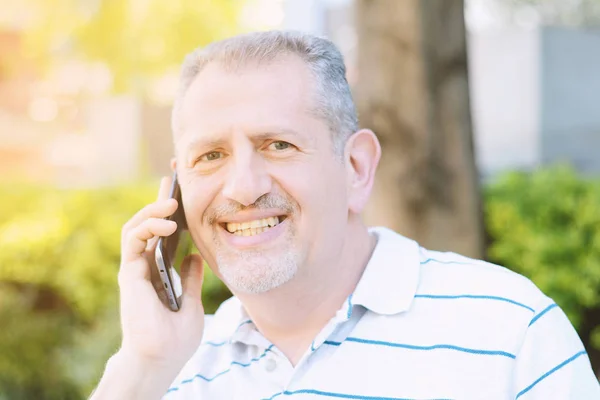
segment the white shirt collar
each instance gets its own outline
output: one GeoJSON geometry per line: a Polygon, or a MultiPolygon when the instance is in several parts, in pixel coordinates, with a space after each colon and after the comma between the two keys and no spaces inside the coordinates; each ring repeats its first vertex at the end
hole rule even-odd
{"type": "Polygon", "coordinates": [[[392,315],[408,310],[411,305],[419,283],[420,257],[419,246],[417,242],[406,238],[385,227],[375,227],[369,229],[370,233],[377,236],[377,244],[351,299],[352,305],[361,305],[373,312],[385,315],[392,315]]]}
{"type": "MultiPolygon", "coordinates": [[[[408,310],[411,305],[419,283],[420,252],[418,243],[402,236],[385,227],[373,227],[368,231],[377,237],[377,242],[375,248],[359,282],[354,292],[341,307],[340,312],[345,313],[347,308],[351,308],[355,305],[360,305],[375,313],[385,315],[392,315],[408,310]]],[[[226,301],[215,316],[215,324],[224,324],[217,330],[231,342],[248,342],[250,337],[254,336],[255,328],[240,300],[234,297],[226,301]]]]}

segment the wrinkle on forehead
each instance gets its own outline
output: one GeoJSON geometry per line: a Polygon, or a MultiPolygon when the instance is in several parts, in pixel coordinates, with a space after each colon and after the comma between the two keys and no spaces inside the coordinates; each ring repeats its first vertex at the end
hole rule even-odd
{"type": "MultiPolygon", "coordinates": [[[[319,112],[315,86],[316,80],[306,63],[298,56],[291,53],[263,59],[255,59],[240,65],[218,61],[211,61],[198,73],[181,99],[181,107],[176,111],[178,115],[172,115],[178,120],[177,129],[172,133],[175,144],[186,129],[185,116],[191,114],[197,114],[197,108],[190,101],[204,100],[201,96],[204,91],[199,86],[207,80],[206,74],[215,75],[219,78],[224,78],[228,75],[239,78],[248,73],[250,80],[253,74],[263,75],[266,71],[274,77],[279,74],[281,78],[271,80],[270,88],[279,87],[283,91],[291,85],[296,84],[299,90],[295,92],[302,95],[297,97],[299,105],[307,114],[324,122],[329,127],[328,121],[324,120],[322,112],[319,112]]],[[[206,83],[213,86],[208,88],[209,92],[216,89],[216,84],[213,79],[206,83]]],[[[222,80],[222,87],[233,86],[226,80],[222,80]]],[[[228,91],[235,91],[236,87],[228,87],[228,91]]]]}

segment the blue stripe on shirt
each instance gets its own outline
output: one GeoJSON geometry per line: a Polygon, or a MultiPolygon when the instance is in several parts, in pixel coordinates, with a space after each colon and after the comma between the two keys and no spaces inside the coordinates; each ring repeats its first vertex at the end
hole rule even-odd
{"type": "MultiPolygon", "coordinates": [[[[372,396],[357,395],[338,393],[321,391],[312,389],[300,389],[302,390],[290,391],[284,391],[262,400],[272,400],[280,396],[292,396],[298,394],[312,394],[326,397],[341,398],[346,399],[369,400],[415,400],[417,399],[409,398],[388,397],[372,396]]],[[[431,400],[452,400],[450,399],[428,399],[431,400]]]]}
{"type": "Polygon", "coordinates": [[[238,331],[241,327],[247,324],[251,323],[253,322],[249,319],[247,320],[246,320],[240,323],[236,328],[234,332],[234,333],[238,331]]]}
{"type": "MultiPolygon", "coordinates": [[[[347,298],[347,319],[351,318],[353,306],[352,301],[353,294],[349,294],[351,295],[347,298]]],[[[314,346],[315,342],[313,339],[313,341],[310,348],[311,352],[313,352],[317,349],[314,346]]],[[[334,342],[326,341],[323,343],[326,344],[330,345],[334,342]]],[[[338,344],[334,344],[339,346],[340,343],[336,343],[338,344]]]]}
{"type": "Polygon", "coordinates": [[[417,298],[440,299],[459,299],[461,298],[474,299],[491,300],[507,302],[524,308],[532,312],[536,311],[534,309],[526,305],[511,299],[497,296],[483,295],[472,295],[468,294],[452,295],[444,295],[422,294],[417,294],[413,297],[417,298]]]}
{"type": "Polygon", "coordinates": [[[520,392],[517,395],[515,399],[517,399],[529,391],[534,387],[541,381],[560,369],[586,353],[585,351],[581,351],[559,364],[555,367],[550,370],[537,379],[531,384],[520,392]]]}
{"type": "MultiPolygon", "coordinates": [[[[219,347],[224,345],[230,343],[230,340],[226,341],[218,342],[208,341],[201,344],[203,345],[207,345],[215,347],[219,347]]],[[[240,323],[235,329],[230,336],[232,336],[243,326],[247,324],[252,323],[252,321],[248,319],[240,323]]]]}
{"type": "Polygon", "coordinates": [[[202,343],[203,345],[207,345],[215,347],[219,347],[224,345],[228,343],[229,343],[229,341],[217,342],[213,342],[210,341],[202,343]]]}
{"type": "Polygon", "coordinates": [[[528,326],[530,326],[538,320],[542,316],[553,308],[557,307],[557,304],[553,303],[555,304],[552,304],[547,307],[532,319],[528,326]]]}
{"type": "Polygon", "coordinates": [[[347,319],[349,319],[351,318],[353,305],[351,301],[352,301],[353,294],[350,294],[347,301],[348,301],[348,308],[347,315],[347,319]]]}
{"type": "MultiPolygon", "coordinates": [[[[219,373],[212,377],[208,378],[201,374],[196,374],[191,378],[181,381],[180,386],[184,385],[193,382],[197,378],[210,382],[218,377],[223,375],[231,371],[231,367],[235,365],[241,366],[242,368],[249,367],[252,363],[256,362],[265,357],[268,352],[272,349],[274,345],[271,345],[258,357],[251,359],[248,363],[243,363],[235,361],[231,362],[230,367],[227,369],[219,373]]],[[[167,394],[171,392],[177,391],[179,390],[179,386],[171,388],[167,390],[167,394]]]]}
{"type": "MultiPolygon", "coordinates": [[[[403,348],[413,350],[425,350],[446,349],[481,355],[495,355],[502,356],[514,359],[515,355],[504,351],[492,350],[485,350],[466,348],[448,344],[438,344],[427,346],[423,346],[389,342],[365,339],[353,337],[348,337],[344,341],[371,345],[375,345],[392,347],[403,348]]],[[[342,342],[330,341],[325,341],[324,344],[335,346],[340,346],[342,342]]]]}
{"type": "Polygon", "coordinates": [[[425,260],[420,262],[421,265],[425,265],[431,262],[437,262],[443,264],[448,264],[469,265],[478,265],[471,261],[464,261],[449,260],[445,261],[432,258],[429,258],[425,260]]]}

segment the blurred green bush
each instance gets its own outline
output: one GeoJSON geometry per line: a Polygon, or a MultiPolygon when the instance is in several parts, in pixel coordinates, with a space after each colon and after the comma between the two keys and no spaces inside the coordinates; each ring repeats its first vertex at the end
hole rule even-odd
{"type": "Polygon", "coordinates": [[[563,309],[577,330],[585,345],[598,375],[600,371],[600,181],[578,177],[575,171],[567,165],[557,165],[531,174],[516,172],[505,174],[485,188],[485,217],[487,230],[491,240],[488,250],[488,260],[505,266],[528,277],[563,309]]]}
{"type": "MultiPolygon", "coordinates": [[[[158,182],[150,182],[125,187],[79,190],[63,190],[5,183],[0,185],[0,322],[0,399],[59,399],[64,400],[85,398],[93,388],[99,377],[109,356],[118,349],[120,342],[117,277],[120,255],[120,233],[122,225],[137,211],[147,204],[155,200],[158,182]]],[[[205,307],[208,313],[214,312],[220,303],[231,295],[222,284],[208,269],[203,292],[205,307]]]]}
{"type": "MultiPolygon", "coordinates": [[[[148,182],[124,187],[78,190],[63,190],[5,183],[0,185],[0,367],[0,400],[43,399],[84,399],[96,384],[108,358],[118,348],[120,341],[117,281],[121,227],[136,211],[154,200],[158,182],[148,182]]],[[[529,277],[564,309],[584,340],[593,359],[600,348],[600,333],[597,327],[600,320],[600,182],[582,179],[567,167],[556,167],[529,174],[519,173],[506,174],[485,187],[485,205],[487,228],[491,241],[488,253],[491,261],[507,266],[529,277]]],[[[214,275],[207,271],[203,296],[207,312],[211,313],[231,294],[214,275]]]]}

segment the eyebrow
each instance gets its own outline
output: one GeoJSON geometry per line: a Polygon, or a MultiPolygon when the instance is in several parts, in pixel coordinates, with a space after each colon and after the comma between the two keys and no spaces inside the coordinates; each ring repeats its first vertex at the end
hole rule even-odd
{"type": "MultiPolygon", "coordinates": [[[[252,141],[259,142],[274,138],[284,138],[288,137],[301,138],[305,139],[302,135],[293,129],[285,128],[270,128],[266,129],[262,129],[256,133],[248,134],[252,141]]],[[[196,138],[183,145],[186,150],[197,148],[214,148],[223,146],[227,141],[225,138],[208,138],[204,139],[200,138],[196,138]]]]}

